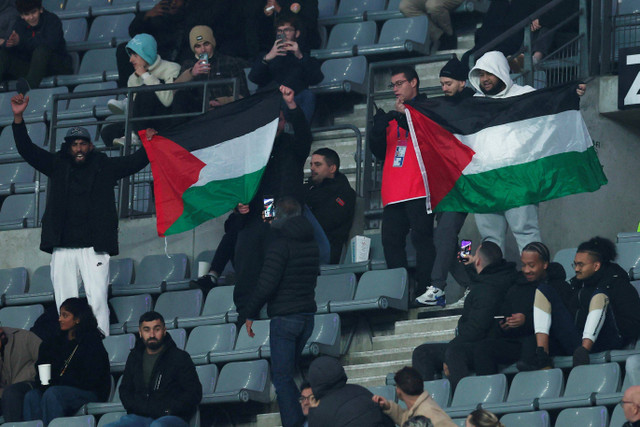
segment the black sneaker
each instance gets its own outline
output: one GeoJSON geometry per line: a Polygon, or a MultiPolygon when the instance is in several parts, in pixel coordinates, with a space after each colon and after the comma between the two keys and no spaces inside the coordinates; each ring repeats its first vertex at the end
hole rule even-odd
{"type": "Polygon", "coordinates": [[[579,366],[582,365],[589,365],[590,363],[589,350],[582,346],[578,346],[580,347],[577,347],[573,354],[573,367],[579,366]]]}
{"type": "Polygon", "coordinates": [[[518,361],[516,365],[519,371],[529,371],[551,369],[553,368],[553,362],[551,358],[548,354],[543,347],[536,347],[534,362],[522,360],[518,361]]]}
{"type": "Polygon", "coordinates": [[[455,32],[451,35],[449,35],[445,33],[442,34],[439,40],[439,43],[438,50],[452,50],[457,49],[457,36],[455,32]]]}

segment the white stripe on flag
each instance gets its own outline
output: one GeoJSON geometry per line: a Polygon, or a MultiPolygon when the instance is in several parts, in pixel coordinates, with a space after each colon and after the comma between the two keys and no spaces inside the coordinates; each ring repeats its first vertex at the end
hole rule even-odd
{"type": "Polygon", "coordinates": [[[251,132],[213,146],[197,150],[191,153],[205,164],[199,175],[199,180],[192,186],[201,186],[213,181],[235,178],[257,171],[265,167],[270,156],[277,129],[279,117],[271,122],[251,132]]]}
{"type": "Polygon", "coordinates": [[[527,163],[557,154],[569,152],[582,152],[587,150],[592,144],[587,128],[578,110],[569,110],[557,114],[538,117],[491,127],[470,135],[454,135],[464,144],[476,151],[471,162],[462,172],[466,175],[480,173],[499,168],[527,163]]]}

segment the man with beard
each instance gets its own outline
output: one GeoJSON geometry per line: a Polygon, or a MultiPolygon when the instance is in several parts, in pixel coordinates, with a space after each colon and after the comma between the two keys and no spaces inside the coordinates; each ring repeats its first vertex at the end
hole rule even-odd
{"type": "Polygon", "coordinates": [[[139,329],[140,338],[128,357],[119,392],[122,403],[127,413],[117,421],[108,425],[112,427],[151,426],[187,427],[190,419],[195,412],[202,397],[202,387],[197,375],[195,367],[188,353],[178,348],[166,330],[164,319],[158,312],[150,311],[140,316],[139,329]]]}

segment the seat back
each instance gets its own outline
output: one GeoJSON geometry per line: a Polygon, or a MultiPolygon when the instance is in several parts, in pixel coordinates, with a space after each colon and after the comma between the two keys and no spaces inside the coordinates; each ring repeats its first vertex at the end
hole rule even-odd
{"type": "Polygon", "coordinates": [[[506,414],[499,421],[506,427],[519,427],[523,426],[530,427],[550,427],[550,419],[547,411],[537,411],[533,412],[529,412],[506,414]]]}
{"type": "Polygon", "coordinates": [[[315,290],[315,300],[318,305],[323,305],[330,301],[343,301],[352,300],[354,296],[356,287],[356,278],[354,273],[345,273],[344,274],[328,275],[321,275],[317,277],[317,282],[315,290]]]}
{"type": "Polygon", "coordinates": [[[37,268],[32,275],[31,278],[28,290],[29,293],[53,292],[53,285],[51,279],[51,274],[50,265],[45,265],[37,268]]]}
{"type": "Polygon", "coordinates": [[[212,394],[215,390],[216,385],[218,377],[218,367],[214,364],[209,364],[203,365],[196,366],[196,370],[199,379],[202,386],[202,394],[205,395],[212,394]]]}
{"type": "Polygon", "coordinates": [[[152,299],[150,294],[139,294],[139,295],[125,296],[111,298],[109,301],[114,311],[119,322],[122,323],[126,322],[137,325],[141,315],[152,310],[152,299]]]}
{"type": "Polygon", "coordinates": [[[268,320],[262,320],[254,321],[252,328],[255,335],[252,339],[244,330],[238,334],[237,340],[234,349],[237,350],[252,349],[267,345],[269,342],[269,329],[270,321],[268,320]]]}
{"type": "Polygon", "coordinates": [[[236,337],[236,328],[235,324],[224,324],[220,325],[211,325],[199,326],[193,329],[189,335],[186,346],[186,351],[191,355],[196,355],[207,354],[210,352],[225,352],[233,350],[236,337]]]}
{"type": "Polygon", "coordinates": [[[86,40],[88,26],[86,18],[75,18],[73,19],[68,19],[62,20],[63,34],[66,42],[81,42],[86,40]]]}
{"type": "MultiPolygon", "coordinates": [[[[74,99],[70,100],[68,108],[70,110],[89,110],[93,107],[104,107],[110,99],[115,98],[115,95],[109,95],[107,96],[95,96],[91,97],[74,99]]],[[[114,81],[110,81],[108,82],[88,83],[77,85],[72,93],[77,93],[110,89],[116,89],[118,84],[114,81]]]]}
{"type": "Polygon", "coordinates": [[[233,300],[233,296],[234,286],[219,286],[212,289],[211,290],[208,295],[202,311],[202,316],[227,313],[230,311],[235,310],[235,306],[233,300]]]}
{"type": "Polygon", "coordinates": [[[35,171],[33,167],[26,163],[8,163],[6,164],[0,164],[0,184],[23,183],[34,183],[35,171]]]}
{"type": "Polygon", "coordinates": [[[65,5],[65,10],[87,10],[91,7],[101,7],[108,6],[108,0],[67,0],[66,7],[65,5]]]}
{"type": "Polygon", "coordinates": [[[163,315],[168,322],[180,317],[196,317],[200,315],[203,297],[200,289],[170,292],[166,292],[160,295],[156,301],[155,310],[163,315]]]}
{"type": "Polygon", "coordinates": [[[386,10],[399,10],[400,0],[389,0],[386,10]]]}
{"type": "Polygon", "coordinates": [[[106,49],[95,49],[87,51],[84,55],[81,62],[78,74],[88,74],[101,73],[104,71],[117,71],[116,52],[115,54],[116,48],[110,48],[106,49]]]}
{"type": "Polygon", "coordinates": [[[228,363],[224,365],[219,375],[216,387],[216,393],[227,392],[244,389],[248,390],[263,391],[269,386],[268,382],[269,378],[269,366],[267,360],[261,359],[252,361],[228,363]]]}
{"type": "Polygon", "coordinates": [[[397,400],[396,391],[396,387],[391,385],[385,385],[381,386],[377,386],[367,387],[367,388],[372,394],[384,397],[388,401],[396,402],[397,400]]]}
{"type": "Polygon", "coordinates": [[[331,31],[327,44],[327,49],[333,49],[350,48],[355,45],[369,45],[375,43],[377,32],[377,27],[374,21],[364,21],[366,22],[344,23],[335,25],[331,31]]]}
{"type": "Polygon", "coordinates": [[[131,284],[133,279],[133,260],[130,258],[121,258],[117,259],[110,259],[110,271],[109,275],[111,284],[124,285],[131,284]]]}
{"type": "Polygon", "coordinates": [[[428,19],[426,15],[416,16],[417,17],[391,19],[385,22],[381,30],[379,41],[380,44],[393,43],[402,42],[406,40],[410,40],[418,43],[425,44],[427,40],[428,32],[428,19]]]}
{"type": "Polygon", "coordinates": [[[576,395],[589,394],[594,392],[599,393],[612,393],[617,392],[620,387],[621,381],[621,377],[620,366],[614,362],[599,364],[578,366],[572,369],[567,381],[564,396],[572,396],[576,395]]]}
{"type": "MultiPolygon", "coordinates": [[[[24,114],[27,115],[40,114],[46,111],[50,113],[53,107],[53,94],[64,94],[68,93],[67,87],[61,87],[45,88],[33,89],[29,91],[29,104],[24,114]]],[[[62,111],[66,109],[67,104],[67,100],[62,100],[58,102],[58,111],[62,111]]]]}
{"type": "Polygon", "coordinates": [[[401,268],[387,270],[367,271],[362,275],[358,284],[354,300],[374,298],[380,296],[387,296],[392,298],[401,299],[406,291],[408,278],[406,269],[401,268]]]}
{"type": "Polygon", "coordinates": [[[158,284],[164,281],[169,282],[183,280],[186,278],[188,261],[187,255],[182,252],[177,254],[171,254],[169,258],[165,255],[149,255],[144,257],[136,270],[135,284],[158,284]]]}
{"type": "Polygon", "coordinates": [[[380,10],[384,10],[386,4],[386,0],[341,0],[338,6],[338,10],[337,15],[349,15],[360,14],[366,11],[380,10]]]}
{"type": "Polygon", "coordinates": [[[324,78],[320,85],[345,81],[351,81],[356,83],[363,84],[366,78],[367,66],[367,62],[365,57],[359,56],[358,57],[348,58],[338,58],[325,61],[321,66],[321,68],[324,78]]]}
{"type": "Polygon", "coordinates": [[[573,277],[574,270],[572,264],[574,260],[577,248],[566,248],[558,251],[553,258],[553,262],[559,263],[563,267],[568,278],[573,277]]]}
{"type": "Polygon", "coordinates": [[[558,416],[554,425],[554,427],[574,427],[578,426],[583,427],[607,427],[609,419],[607,408],[603,406],[594,406],[596,407],[578,408],[570,408],[562,410],[558,416]]]}
{"type": "Polygon", "coordinates": [[[470,377],[466,377],[461,380],[456,388],[451,405],[452,407],[461,406],[475,405],[479,403],[494,403],[503,402],[507,393],[507,382],[505,374],[490,375],[470,377]]]}
{"type": "Polygon", "coordinates": [[[509,402],[529,399],[532,400],[538,397],[559,397],[562,393],[564,386],[564,377],[561,369],[557,368],[555,369],[526,372],[519,372],[514,378],[512,382],[507,400],[509,402]]]}
{"type": "Polygon", "coordinates": [[[128,40],[130,37],[128,29],[131,22],[135,16],[132,12],[125,14],[104,16],[100,16],[96,17],[91,26],[87,40],[93,42],[108,42],[114,38],[117,40],[128,40]]]}
{"type": "MultiPolygon", "coordinates": [[[[28,133],[33,143],[41,147],[45,145],[47,135],[46,132],[46,124],[42,122],[26,124],[28,133]]],[[[17,150],[13,136],[12,126],[6,126],[0,135],[0,154],[17,154],[17,150]]]]}
{"type": "Polygon", "coordinates": [[[43,421],[39,420],[33,420],[35,421],[14,422],[10,422],[2,424],[3,426],[4,427],[44,427],[43,421]]]}
{"type": "Polygon", "coordinates": [[[321,18],[333,16],[336,10],[336,0],[318,0],[318,10],[319,14],[317,15],[321,18]]]}
{"type": "Polygon", "coordinates": [[[38,318],[44,313],[44,307],[40,304],[36,304],[34,305],[7,307],[0,309],[0,325],[16,328],[29,330],[38,318]]]}
{"type": "Polygon", "coordinates": [[[438,405],[442,408],[448,408],[451,397],[451,387],[450,383],[448,379],[439,379],[441,380],[424,381],[424,390],[429,392],[431,396],[438,405]]]}
{"type": "Polygon", "coordinates": [[[616,247],[618,254],[616,261],[625,271],[629,271],[633,267],[640,265],[640,241],[630,241],[626,242],[618,243],[617,242],[616,247]]]}
{"type": "Polygon", "coordinates": [[[176,345],[180,350],[184,350],[186,345],[187,339],[187,334],[185,329],[181,328],[177,328],[175,329],[171,329],[167,330],[167,332],[171,337],[172,338],[176,345]]]}
{"type": "Polygon", "coordinates": [[[15,267],[17,268],[4,269],[0,269],[0,295],[6,294],[9,295],[24,294],[26,286],[28,274],[26,268],[22,267],[15,267]]]}
{"type": "MultiPolygon", "coordinates": [[[[35,219],[35,198],[34,194],[14,194],[7,197],[3,203],[0,212],[0,223],[5,228],[14,229],[19,228],[23,228],[25,222],[28,227],[33,227],[35,219]]],[[[46,198],[43,192],[39,194],[39,213],[40,219],[44,211],[46,198]]]]}
{"type": "Polygon", "coordinates": [[[84,416],[63,417],[55,418],[49,423],[49,427],[95,427],[96,425],[95,417],[92,415],[82,415],[84,416]]]}
{"type": "Polygon", "coordinates": [[[101,416],[97,425],[97,427],[103,427],[109,424],[119,421],[122,416],[126,415],[126,412],[107,412],[101,416]]]}
{"type": "Polygon", "coordinates": [[[627,422],[622,406],[618,405],[616,405],[611,416],[610,423],[608,424],[612,427],[614,427],[623,426],[625,422],[627,422]]]}
{"type": "Polygon", "coordinates": [[[136,338],[134,334],[128,333],[129,334],[107,336],[103,341],[104,346],[108,353],[110,365],[119,364],[124,364],[129,356],[130,351],[135,345],[136,338]]]}
{"type": "MultiPolygon", "coordinates": [[[[625,382],[627,386],[640,385],[640,354],[630,355],[626,360],[625,365],[625,382]]],[[[636,344],[636,348],[639,348],[640,341],[636,344]]],[[[627,389],[623,387],[623,391],[627,389]]]]}

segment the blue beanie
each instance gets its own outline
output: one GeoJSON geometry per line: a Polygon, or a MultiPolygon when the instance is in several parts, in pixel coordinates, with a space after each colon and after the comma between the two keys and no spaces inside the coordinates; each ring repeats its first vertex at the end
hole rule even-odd
{"type": "Polygon", "coordinates": [[[154,64],[157,58],[157,43],[153,36],[145,33],[138,34],[127,43],[126,48],[130,56],[132,51],[134,52],[150,65],[154,64]]]}

